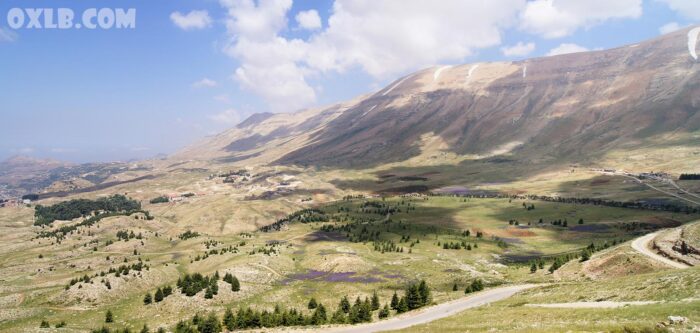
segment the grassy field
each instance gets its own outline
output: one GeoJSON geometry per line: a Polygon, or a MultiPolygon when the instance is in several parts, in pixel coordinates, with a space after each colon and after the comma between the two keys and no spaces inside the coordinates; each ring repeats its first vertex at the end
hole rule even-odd
{"type": "MultiPolygon", "coordinates": [[[[67,323],[66,331],[83,331],[101,326],[107,309],[114,313],[116,322],[108,326],[138,329],[146,322],[150,327],[170,326],[181,319],[213,311],[220,314],[228,307],[251,306],[270,310],[276,305],[302,309],[312,296],[333,312],[341,295],[367,297],[376,291],[384,305],[396,290],[400,293],[408,282],[425,279],[432,288],[434,302],[438,303],[463,296],[463,289],[474,279],[482,279],[489,286],[507,283],[532,282],[553,282],[569,279],[540,270],[531,275],[528,260],[545,256],[578,251],[591,243],[601,244],[627,240],[651,229],[684,223],[697,216],[664,212],[512,199],[487,199],[425,196],[343,200],[316,206],[328,222],[290,223],[282,231],[250,232],[250,226],[235,232],[236,219],[224,218],[222,212],[211,213],[220,220],[202,220],[198,237],[182,240],[177,236],[193,225],[179,220],[180,213],[171,210],[202,210],[221,199],[211,195],[183,204],[145,205],[156,218],[150,221],[129,216],[108,218],[95,225],[68,236],[59,243],[53,238],[34,238],[39,227],[32,227],[31,208],[0,209],[1,244],[0,265],[0,331],[37,330],[41,320],[67,323]],[[232,272],[241,282],[241,290],[233,293],[228,283],[218,281],[219,293],[212,299],[205,299],[202,292],[190,298],[177,291],[158,304],[143,305],[144,295],[166,285],[173,286],[184,273],[212,274],[218,271],[221,276],[232,272]],[[150,268],[117,277],[113,274],[98,275],[120,265],[132,265],[141,262],[150,268]],[[119,230],[142,235],[141,239],[120,240],[115,237],[119,230]],[[89,283],[80,282],[66,289],[71,279],[96,275],[89,283]],[[556,226],[549,222],[566,220],[568,227],[556,226]],[[444,243],[460,245],[460,249],[444,249],[444,243]],[[219,255],[211,252],[229,248],[234,250],[219,255]],[[627,228],[633,222],[642,223],[643,227],[627,228]],[[394,250],[381,250],[392,244],[394,250]]],[[[244,208],[264,210],[268,201],[255,201],[244,208]]],[[[550,295],[567,295],[568,291],[547,290],[550,295]]]]}

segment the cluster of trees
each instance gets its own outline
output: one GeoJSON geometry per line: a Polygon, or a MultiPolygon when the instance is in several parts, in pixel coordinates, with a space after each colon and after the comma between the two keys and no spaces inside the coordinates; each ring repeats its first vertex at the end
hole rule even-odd
{"type": "Polygon", "coordinates": [[[484,285],[483,281],[479,279],[474,279],[465,289],[465,294],[467,294],[480,291],[484,289],[484,285]]]}
{"type": "Polygon", "coordinates": [[[85,226],[89,227],[97,223],[104,218],[116,216],[128,216],[137,213],[143,213],[146,217],[147,220],[152,220],[153,218],[148,211],[140,210],[141,209],[131,211],[102,213],[92,216],[76,224],[74,224],[63,226],[54,230],[44,231],[40,231],[37,236],[37,238],[46,238],[55,237],[59,245],[61,241],[67,235],[72,233],[80,228],[85,226]]]}
{"type": "MultiPolygon", "coordinates": [[[[45,320],[42,320],[40,324],[40,328],[49,328],[51,327],[49,322],[45,320]]],[[[65,325],[67,325],[65,321],[61,321],[55,325],[55,328],[62,328],[67,326],[65,325]]]]}
{"type": "Polygon", "coordinates": [[[240,283],[238,279],[236,277],[229,273],[226,273],[224,276],[223,280],[231,285],[232,291],[236,292],[240,290],[240,283]]]}
{"type": "Polygon", "coordinates": [[[81,217],[85,217],[96,212],[124,212],[140,210],[141,206],[139,202],[122,195],[115,195],[105,198],[100,198],[96,200],[80,199],[75,199],[59,203],[49,206],[37,205],[35,208],[35,220],[34,225],[48,225],[57,220],[70,220],[81,217]]]}
{"type": "Polygon", "coordinates": [[[184,295],[188,296],[193,296],[206,288],[205,298],[213,298],[214,295],[218,294],[218,286],[217,282],[219,278],[218,272],[211,276],[212,277],[205,276],[199,273],[189,274],[185,274],[184,277],[178,279],[177,286],[184,295]]]}
{"type": "Polygon", "coordinates": [[[161,196],[154,198],[149,201],[152,204],[165,203],[169,202],[169,198],[166,196],[161,196]]]}
{"type": "Polygon", "coordinates": [[[122,240],[127,241],[131,239],[143,239],[142,233],[136,234],[132,231],[134,230],[129,231],[125,230],[119,230],[121,231],[117,231],[116,236],[119,240],[122,240]]]}
{"type": "Polygon", "coordinates": [[[682,174],[679,176],[679,180],[700,180],[700,174],[694,173],[692,174],[682,174]]]}
{"type": "Polygon", "coordinates": [[[478,248],[478,246],[475,242],[473,246],[465,241],[460,241],[462,242],[437,242],[439,247],[441,243],[443,249],[453,249],[458,250],[463,249],[471,251],[473,247],[474,248],[478,248]]]}
{"type": "Polygon", "coordinates": [[[263,232],[279,231],[286,225],[295,222],[307,223],[314,222],[329,222],[329,216],[324,212],[318,209],[312,209],[310,208],[297,211],[283,218],[278,220],[272,224],[265,226],[261,227],[259,230],[263,232]]]}
{"type": "Polygon", "coordinates": [[[201,235],[197,232],[194,232],[190,230],[188,230],[177,236],[182,240],[184,240],[192,238],[198,237],[201,235]]]}
{"type": "Polygon", "coordinates": [[[396,292],[392,297],[390,304],[391,308],[397,311],[397,313],[401,313],[416,309],[428,305],[431,301],[431,292],[424,279],[418,283],[410,283],[406,289],[404,296],[400,297],[399,298],[396,292]]]}
{"type": "Polygon", "coordinates": [[[150,293],[146,294],[144,298],[144,304],[148,305],[152,303],[153,302],[159,302],[163,301],[163,299],[171,295],[172,293],[172,287],[168,285],[168,286],[163,287],[161,290],[160,286],[153,295],[152,297],[150,293]]]}
{"type": "MultiPolygon", "coordinates": [[[[91,276],[85,275],[83,277],[75,278],[71,279],[68,285],[65,286],[66,291],[67,290],[74,285],[80,282],[87,283],[92,283],[92,279],[98,277],[103,277],[109,274],[114,274],[116,278],[122,275],[128,275],[130,271],[134,270],[140,272],[143,270],[148,270],[150,267],[139,259],[136,263],[129,265],[123,264],[116,268],[112,267],[106,272],[102,271],[91,276]]],[[[108,281],[104,284],[111,290],[111,286],[108,281]]]]}
{"type": "MultiPolygon", "coordinates": [[[[593,253],[603,250],[623,242],[622,240],[613,240],[611,243],[605,242],[602,244],[597,245],[592,243],[577,253],[570,253],[554,257],[553,261],[551,265],[548,269],[549,272],[552,273],[558,269],[566,263],[574,259],[580,258],[580,261],[583,262],[589,260],[593,253]]],[[[537,263],[531,263],[531,272],[534,273],[538,268],[542,269],[544,265],[544,260],[539,259],[537,263]]]]}

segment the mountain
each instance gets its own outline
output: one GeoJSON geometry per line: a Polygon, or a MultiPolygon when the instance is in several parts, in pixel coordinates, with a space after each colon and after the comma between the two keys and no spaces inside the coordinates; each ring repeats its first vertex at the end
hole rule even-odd
{"type": "Polygon", "coordinates": [[[256,114],[235,128],[191,147],[176,155],[181,158],[214,158],[218,161],[361,167],[406,160],[430,148],[460,155],[492,156],[508,152],[515,159],[530,160],[541,159],[580,162],[618,150],[632,149],[671,140],[680,145],[697,145],[698,137],[693,133],[700,130],[700,65],[689,49],[689,28],[636,44],[603,51],[586,52],[508,62],[500,62],[431,67],[401,78],[376,93],[332,106],[287,114],[256,114]]]}

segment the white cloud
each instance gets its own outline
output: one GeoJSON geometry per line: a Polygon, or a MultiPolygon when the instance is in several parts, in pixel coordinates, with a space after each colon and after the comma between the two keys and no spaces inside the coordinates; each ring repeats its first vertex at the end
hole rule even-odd
{"type": "Polygon", "coordinates": [[[171,13],[170,18],[175,25],[184,30],[202,29],[210,26],[212,21],[207,11],[205,10],[194,10],[186,14],[183,14],[179,12],[175,12],[171,13]]]}
{"type": "Polygon", "coordinates": [[[192,82],[192,87],[194,88],[213,87],[217,86],[217,82],[208,78],[204,78],[200,80],[193,83],[192,82]]]}
{"type": "Polygon", "coordinates": [[[0,28],[0,42],[14,42],[17,38],[17,34],[14,32],[10,30],[5,29],[1,27],[0,28]]]}
{"type": "Polygon", "coordinates": [[[545,38],[557,38],[567,36],[582,28],[589,28],[608,20],[612,19],[639,18],[642,14],[642,0],[539,0],[529,1],[520,16],[521,21],[520,28],[531,33],[538,34],[545,38]]]}
{"type": "Polygon", "coordinates": [[[700,20],[700,1],[694,0],[657,0],[658,2],[662,2],[668,5],[671,9],[675,11],[682,16],[695,20],[700,20]]]}
{"type": "Polygon", "coordinates": [[[228,11],[227,26],[231,38],[225,51],[241,63],[233,76],[245,88],[263,97],[273,111],[292,111],[316,102],[316,93],[307,80],[329,72],[342,72],[358,68],[380,80],[439,63],[462,61],[479,49],[500,45],[503,29],[517,24],[517,12],[526,5],[526,0],[502,0],[494,3],[477,0],[446,0],[435,2],[420,0],[390,1],[336,0],[326,28],[320,29],[305,40],[284,38],[280,35],[287,27],[287,15],[292,5],[291,0],[219,0],[228,11]]]}
{"type": "Polygon", "coordinates": [[[554,48],[547,53],[547,56],[552,56],[572,53],[583,52],[589,51],[589,49],[585,47],[576,44],[570,43],[564,43],[557,46],[559,47],[554,48]]]}
{"type": "Polygon", "coordinates": [[[516,45],[503,47],[502,46],[501,50],[504,55],[508,57],[514,57],[512,56],[518,57],[525,56],[531,53],[535,50],[535,44],[531,42],[529,43],[518,42],[516,45]]]}
{"type": "Polygon", "coordinates": [[[312,30],[321,28],[322,26],[321,18],[316,10],[309,10],[307,11],[302,11],[297,14],[295,18],[299,26],[304,29],[312,30]]]}
{"type": "Polygon", "coordinates": [[[680,25],[676,22],[670,22],[660,27],[659,30],[660,34],[667,34],[676,31],[680,29],[680,25]]]}
{"type": "Polygon", "coordinates": [[[239,115],[237,111],[233,109],[228,109],[219,113],[208,116],[209,119],[220,124],[231,125],[238,123],[240,119],[239,115]]]}

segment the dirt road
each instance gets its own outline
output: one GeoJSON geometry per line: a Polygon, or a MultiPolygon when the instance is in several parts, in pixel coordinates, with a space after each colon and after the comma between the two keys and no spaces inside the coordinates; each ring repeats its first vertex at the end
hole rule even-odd
{"type": "Polygon", "coordinates": [[[688,268],[689,266],[685,264],[672,260],[656,253],[651,247],[650,243],[659,232],[659,231],[642,236],[636,239],[631,243],[632,248],[637,251],[655,260],[663,263],[672,267],[680,269],[688,268]]]}
{"type": "Polygon", "coordinates": [[[395,330],[406,328],[412,326],[427,323],[436,320],[451,316],[468,309],[481,306],[508,298],[520,291],[537,286],[533,284],[526,285],[517,285],[495,288],[487,290],[453,301],[444,303],[418,310],[412,311],[390,319],[371,323],[350,326],[346,325],[337,327],[317,328],[310,330],[285,330],[285,332],[308,332],[312,331],[319,332],[342,333],[356,333],[377,332],[395,330]]]}

